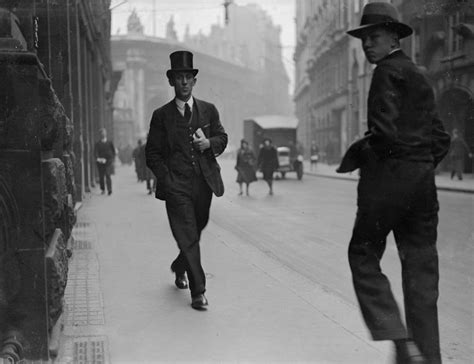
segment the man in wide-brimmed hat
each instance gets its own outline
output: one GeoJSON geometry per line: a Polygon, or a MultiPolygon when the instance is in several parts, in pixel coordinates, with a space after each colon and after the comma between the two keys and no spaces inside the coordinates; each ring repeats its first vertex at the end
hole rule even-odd
{"type": "Polygon", "coordinates": [[[339,172],[346,172],[357,168],[361,170],[358,192],[358,209],[349,250],[349,259],[355,291],[361,308],[362,314],[374,340],[392,340],[395,344],[397,363],[441,363],[437,307],[439,274],[436,243],[438,214],[438,206],[434,174],[435,167],[446,154],[449,148],[449,137],[435,113],[435,101],[432,89],[419,69],[400,48],[400,39],[412,35],[412,29],[400,21],[396,10],[390,3],[368,3],[364,8],[360,26],[346,33],[361,39],[363,50],[369,63],[376,64],[368,96],[368,130],[364,138],[352,145],[346,153],[339,168],[339,172]],[[404,324],[386,276],[381,272],[380,261],[384,253],[387,235],[393,231],[402,265],[402,274],[406,320],[404,324]]]}
{"type": "Polygon", "coordinates": [[[219,113],[213,104],[193,98],[192,93],[198,71],[193,66],[193,54],[188,51],[177,51],[170,54],[171,68],[166,73],[170,85],[174,88],[175,98],[153,112],[146,147],[146,164],[156,176],[156,198],[166,201],[166,208],[172,232],[180,251],[178,256],[171,265],[171,269],[175,274],[175,283],[178,288],[185,289],[190,288],[193,309],[204,309],[209,304],[204,294],[206,290],[206,279],[200,257],[200,242],[201,232],[208,223],[212,194],[223,196],[224,188],[216,156],[220,155],[226,147],[228,138],[219,118],[219,113]]]}

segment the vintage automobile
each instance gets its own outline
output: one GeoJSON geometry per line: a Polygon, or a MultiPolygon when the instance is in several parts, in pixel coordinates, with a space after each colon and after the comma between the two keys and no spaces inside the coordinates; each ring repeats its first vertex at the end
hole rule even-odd
{"type": "Polygon", "coordinates": [[[285,178],[287,172],[296,172],[297,178],[301,181],[303,174],[303,157],[298,151],[296,146],[298,145],[297,138],[298,119],[294,116],[274,115],[258,115],[260,116],[249,117],[244,120],[244,137],[248,142],[250,146],[254,151],[258,151],[263,143],[264,138],[268,137],[273,140],[273,144],[277,149],[280,167],[277,171],[277,177],[285,178]]]}
{"type": "Polygon", "coordinates": [[[281,146],[283,147],[277,147],[277,153],[278,157],[279,165],[277,172],[281,174],[281,178],[286,178],[286,173],[291,172],[296,172],[298,180],[301,180],[303,176],[303,156],[300,154],[297,155],[295,159],[292,159],[289,147],[281,146]]]}

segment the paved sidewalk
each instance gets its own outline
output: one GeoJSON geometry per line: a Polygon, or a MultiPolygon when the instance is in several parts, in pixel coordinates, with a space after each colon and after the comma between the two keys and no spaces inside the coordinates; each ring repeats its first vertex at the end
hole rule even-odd
{"type": "Polygon", "coordinates": [[[227,231],[211,221],[203,234],[203,258],[208,276],[209,311],[199,312],[191,309],[189,293],[175,288],[169,268],[170,262],[177,250],[169,229],[163,203],[145,194],[145,186],[136,182],[132,167],[118,167],[113,178],[114,192],[112,196],[101,196],[96,189],[84,202],[78,214],[79,224],[74,230],[75,242],[66,295],[66,318],[59,363],[79,363],[240,362],[303,362],[320,363],[381,364],[389,362],[390,343],[370,341],[363,325],[357,308],[280,264],[249,244],[242,244],[242,238],[227,231]]]}
{"type": "MultiPolygon", "coordinates": [[[[451,179],[450,178],[449,172],[442,172],[436,175],[435,180],[438,190],[469,193],[474,193],[474,174],[466,174],[463,176],[463,180],[451,179]]],[[[330,165],[323,163],[319,163],[311,169],[309,161],[304,161],[304,168],[305,174],[331,178],[345,179],[357,181],[358,179],[358,170],[351,173],[340,174],[336,172],[337,165],[330,165]]]]}

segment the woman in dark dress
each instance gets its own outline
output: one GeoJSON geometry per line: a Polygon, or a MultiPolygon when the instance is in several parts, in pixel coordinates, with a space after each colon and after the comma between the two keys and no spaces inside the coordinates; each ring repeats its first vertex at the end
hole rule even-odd
{"type": "Polygon", "coordinates": [[[263,178],[267,183],[269,187],[269,195],[273,195],[273,190],[272,186],[273,182],[273,176],[274,172],[278,169],[279,165],[277,152],[276,148],[272,144],[271,139],[265,137],[263,146],[260,150],[258,158],[258,165],[263,174],[263,178]]]}
{"type": "Polygon", "coordinates": [[[244,182],[246,185],[246,195],[249,196],[249,184],[252,182],[257,180],[255,170],[255,162],[256,164],[255,156],[253,152],[249,147],[248,143],[245,139],[241,139],[241,146],[237,154],[237,160],[235,168],[238,173],[236,182],[238,183],[240,188],[239,195],[243,195],[242,186],[244,182]]]}

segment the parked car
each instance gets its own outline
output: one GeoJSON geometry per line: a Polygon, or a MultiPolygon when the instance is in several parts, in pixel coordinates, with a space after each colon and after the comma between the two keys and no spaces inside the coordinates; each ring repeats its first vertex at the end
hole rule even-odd
{"type": "Polygon", "coordinates": [[[298,180],[302,179],[304,171],[303,170],[303,156],[299,153],[294,160],[291,159],[290,152],[290,148],[282,146],[283,147],[277,147],[277,153],[278,157],[279,165],[277,172],[280,173],[282,179],[286,178],[286,173],[291,172],[296,172],[298,180]]]}

